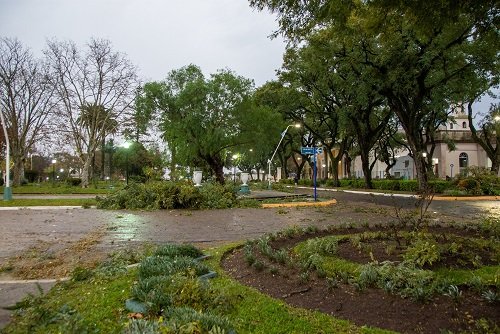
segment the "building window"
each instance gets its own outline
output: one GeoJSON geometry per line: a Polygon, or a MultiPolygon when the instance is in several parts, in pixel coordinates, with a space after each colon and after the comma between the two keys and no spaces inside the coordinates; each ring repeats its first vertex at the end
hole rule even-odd
{"type": "Polygon", "coordinates": [[[453,123],[450,123],[450,129],[453,129],[453,123]]]}
{"type": "Polygon", "coordinates": [[[466,129],[467,127],[467,122],[463,122],[462,124],[462,128],[466,129]]]}
{"type": "Polygon", "coordinates": [[[459,158],[459,164],[460,174],[464,175],[466,174],[466,170],[468,166],[468,154],[463,152],[464,153],[460,153],[459,158]]]}

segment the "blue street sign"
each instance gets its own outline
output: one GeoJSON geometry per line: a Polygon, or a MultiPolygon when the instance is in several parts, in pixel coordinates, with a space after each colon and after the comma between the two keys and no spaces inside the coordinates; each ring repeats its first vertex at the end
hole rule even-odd
{"type": "Polygon", "coordinates": [[[321,147],[301,147],[301,154],[304,155],[322,154],[323,152],[323,148],[321,147]]]}
{"type": "Polygon", "coordinates": [[[310,155],[314,154],[315,148],[313,147],[301,147],[301,154],[306,155],[310,155]]]}

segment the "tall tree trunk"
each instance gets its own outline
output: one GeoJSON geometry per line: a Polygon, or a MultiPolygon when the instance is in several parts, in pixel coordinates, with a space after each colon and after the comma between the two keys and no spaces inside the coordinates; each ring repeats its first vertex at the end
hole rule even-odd
{"type": "Polygon", "coordinates": [[[100,179],[103,180],[105,179],[105,137],[104,135],[102,140],[101,147],[101,172],[100,179]]]}
{"type": "Polygon", "coordinates": [[[13,155],[14,166],[13,171],[13,185],[16,186],[20,186],[24,178],[24,158],[21,156],[17,155],[13,155]]]}
{"type": "Polygon", "coordinates": [[[216,181],[221,184],[225,184],[225,180],[223,170],[224,165],[222,161],[219,157],[218,157],[209,156],[204,159],[206,161],[216,177],[216,181]]]}
{"type": "Polygon", "coordinates": [[[82,188],[88,188],[89,186],[89,177],[91,166],[91,162],[92,160],[90,156],[87,156],[84,162],[82,170],[81,179],[82,183],[81,181],[82,188]]]}
{"type": "Polygon", "coordinates": [[[369,152],[364,151],[366,150],[361,150],[360,156],[361,156],[363,174],[364,174],[365,187],[368,189],[373,189],[372,178],[370,165],[369,156],[369,152]]]}

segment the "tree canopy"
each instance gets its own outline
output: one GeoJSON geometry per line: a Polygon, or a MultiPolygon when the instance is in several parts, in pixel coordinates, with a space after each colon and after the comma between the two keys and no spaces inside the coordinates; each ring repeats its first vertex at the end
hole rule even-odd
{"type": "Polygon", "coordinates": [[[293,47],[299,45],[310,45],[318,35],[323,34],[339,48],[332,56],[340,57],[353,73],[359,72],[358,80],[348,79],[353,84],[362,83],[375,93],[384,97],[391,112],[397,116],[406,136],[407,142],[415,163],[420,190],[426,189],[430,154],[426,156],[427,146],[433,142],[433,135],[439,125],[447,120],[449,106],[469,96],[476,90],[496,83],[491,78],[498,78],[498,53],[500,42],[498,28],[499,13],[498,1],[459,1],[451,0],[436,2],[419,0],[411,1],[397,1],[377,0],[371,1],[341,0],[296,2],[284,0],[250,0],[251,5],[261,10],[265,8],[277,13],[280,26],[278,33],[283,34],[293,47]],[[475,82],[474,86],[465,85],[464,80],[475,82]]]}

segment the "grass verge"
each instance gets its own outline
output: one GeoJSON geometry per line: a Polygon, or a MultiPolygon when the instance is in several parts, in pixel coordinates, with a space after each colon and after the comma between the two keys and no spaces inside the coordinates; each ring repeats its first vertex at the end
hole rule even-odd
{"type": "MultiPolygon", "coordinates": [[[[12,192],[15,194],[106,194],[111,193],[122,186],[118,186],[111,190],[108,186],[96,187],[92,186],[88,188],[83,188],[75,186],[71,186],[64,184],[57,185],[45,184],[29,184],[27,185],[12,187],[12,192]]],[[[0,187],[0,191],[3,195],[4,186],[0,187]]]]}
{"type": "Polygon", "coordinates": [[[0,207],[19,207],[42,206],[75,206],[88,207],[96,205],[96,199],[14,199],[9,201],[0,201],[0,207]]]}

